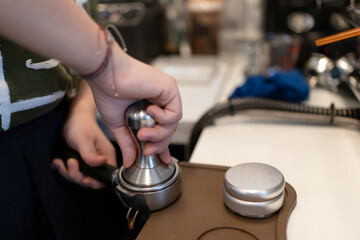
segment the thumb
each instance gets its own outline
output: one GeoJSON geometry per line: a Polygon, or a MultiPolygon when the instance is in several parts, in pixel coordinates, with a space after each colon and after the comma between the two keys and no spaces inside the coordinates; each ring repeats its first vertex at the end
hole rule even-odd
{"type": "Polygon", "coordinates": [[[123,167],[127,168],[131,166],[135,161],[137,153],[136,145],[132,136],[127,128],[128,127],[122,126],[124,127],[119,127],[118,129],[112,130],[112,132],[120,148],[122,154],[123,162],[123,167]]]}
{"type": "Polygon", "coordinates": [[[97,152],[94,142],[90,141],[88,142],[84,142],[79,146],[79,150],[78,150],[81,157],[86,164],[92,167],[96,167],[101,166],[105,164],[107,160],[106,155],[101,154],[97,152]]]}

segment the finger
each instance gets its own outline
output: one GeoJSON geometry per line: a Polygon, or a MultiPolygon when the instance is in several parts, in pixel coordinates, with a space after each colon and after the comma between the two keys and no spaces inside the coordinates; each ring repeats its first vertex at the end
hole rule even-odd
{"type": "Polygon", "coordinates": [[[162,161],[167,164],[170,164],[173,160],[171,156],[170,152],[168,148],[166,148],[163,152],[159,153],[159,156],[162,161]]]}
{"type": "Polygon", "coordinates": [[[71,180],[72,181],[80,185],[85,186],[82,182],[85,176],[81,173],[79,168],[79,164],[77,160],[73,158],[69,158],[67,161],[67,163],[68,175],[71,180]]]}
{"type": "MultiPolygon", "coordinates": [[[[79,184],[84,187],[90,187],[94,189],[99,189],[104,187],[105,185],[98,181],[90,177],[84,177],[80,182],[80,179],[77,180],[77,181],[70,176],[69,175],[68,169],[65,165],[61,159],[57,158],[53,160],[52,165],[66,180],[79,184]]],[[[78,162],[75,159],[73,159],[69,162],[75,161],[78,162]]],[[[71,164],[70,162],[70,166],[71,167],[72,162],[71,164]]]]}
{"type": "Polygon", "coordinates": [[[135,161],[137,153],[135,143],[127,127],[124,126],[119,128],[111,130],[121,150],[123,161],[123,167],[127,168],[131,166],[135,161]]]}
{"type": "Polygon", "coordinates": [[[103,135],[97,139],[95,143],[97,152],[102,155],[105,155],[106,157],[106,163],[111,165],[113,166],[117,166],[116,153],[115,147],[113,145],[105,135],[103,135]]]}
{"type": "Polygon", "coordinates": [[[176,130],[178,123],[172,123],[174,124],[162,125],[157,125],[153,128],[141,128],[137,134],[138,139],[142,141],[158,142],[166,138],[172,138],[176,130]]]}
{"type": "Polygon", "coordinates": [[[105,184],[102,183],[90,177],[84,177],[82,181],[83,184],[90,187],[91,188],[97,190],[105,187],[105,184]]]}
{"type": "Polygon", "coordinates": [[[155,104],[151,105],[147,107],[146,112],[151,116],[152,116],[155,121],[159,124],[165,124],[163,125],[175,123],[181,120],[182,116],[181,103],[172,103],[168,105],[167,105],[163,108],[162,108],[155,104]]]}
{"type": "Polygon", "coordinates": [[[79,168],[79,164],[77,160],[72,158],[71,158],[67,160],[68,172],[69,177],[71,180],[72,181],[84,187],[88,188],[99,189],[105,186],[105,185],[98,181],[90,177],[86,176],[81,172],[79,168]]]}
{"type": "Polygon", "coordinates": [[[66,167],[65,166],[65,165],[62,160],[63,159],[57,158],[55,158],[54,160],[53,158],[52,165],[60,174],[61,175],[66,179],[69,181],[71,181],[70,177],[68,176],[68,172],[66,167]]]}
{"type": "Polygon", "coordinates": [[[165,151],[167,149],[171,139],[169,136],[169,138],[165,138],[164,140],[156,142],[147,142],[144,147],[143,150],[143,152],[145,156],[149,156],[154,154],[158,154],[165,151]]]}
{"type": "Polygon", "coordinates": [[[106,155],[102,154],[99,154],[99,153],[96,148],[95,144],[93,141],[89,140],[90,141],[82,142],[79,146],[79,150],[78,148],[79,153],[86,164],[92,167],[95,167],[103,165],[106,163],[107,159],[106,155]]]}
{"type": "Polygon", "coordinates": [[[176,80],[168,75],[167,75],[162,72],[160,72],[160,74],[156,76],[156,79],[151,79],[158,83],[155,85],[153,85],[155,88],[153,92],[157,94],[153,97],[151,97],[147,96],[146,98],[157,105],[163,108],[176,113],[181,112],[181,98],[178,87],[177,86],[176,80]],[[160,92],[157,90],[161,90],[160,92]]]}

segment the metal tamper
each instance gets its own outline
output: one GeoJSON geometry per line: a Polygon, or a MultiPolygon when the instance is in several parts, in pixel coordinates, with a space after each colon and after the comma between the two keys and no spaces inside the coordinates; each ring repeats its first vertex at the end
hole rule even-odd
{"type": "Polygon", "coordinates": [[[117,183],[116,190],[125,204],[132,208],[142,211],[155,211],[166,207],[175,201],[179,196],[181,192],[181,171],[176,159],[173,157],[173,162],[168,165],[162,162],[158,155],[145,156],[143,153],[143,148],[146,142],[140,141],[137,137],[138,131],[142,128],[155,127],[156,123],[152,117],[146,112],[146,108],[152,104],[146,101],[140,101],[131,105],[126,111],[125,117],[128,127],[131,132],[133,137],[137,144],[137,157],[135,163],[129,168],[125,168],[121,167],[117,174],[117,183]]]}

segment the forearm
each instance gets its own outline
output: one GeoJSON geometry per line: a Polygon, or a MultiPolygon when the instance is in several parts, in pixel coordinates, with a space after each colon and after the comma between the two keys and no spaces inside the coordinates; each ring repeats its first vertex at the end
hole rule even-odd
{"type": "Polygon", "coordinates": [[[103,37],[99,37],[99,28],[95,22],[84,12],[76,4],[74,0],[7,0],[0,0],[0,34],[21,45],[41,55],[51,58],[56,58],[80,73],[87,73],[91,72],[99,66],[106,54],[106,43],[103,37]],[[97,56],[95,53],[99,50],[100,54],[97,56]]]}
{"type": "MultiPolygon", "coordinates": [[[[180,96],[175,79],[125,54],[117,44],[110,44],[105,33],[99,30],[99,26],[76,5],[74,0],[0,0],[0,33],[11,40],[33,51],[46,57],[58,59],[82,75],[92,73],[105,63],[108,63],[101,73],[87,81],[90,87],[102,120],[113,134],[123,152],[124,166],[129,167],[136,157],[135,144],[124,122],[124,112],[129,105],[138,99],[147,99],[155,104],[146,109],[158,124],[156,128],[143,128],[139,139],[149,142],[144,146],[144,153],[148,155],[155,154],[160,154],[163,161],[168,163],[172,161],[167,148],[171,138],[182,115],[180,96]]],[[[75,102],[68,123],[81,119],[80,124],[76,128],[82,127],[85,121],[80,118],[88,116],[77,114],[86,110],[86,102],[75,102]],[[78,113],[75,109],[80,109],[78,113]]],[[[69,126],[68,137],[71,140],[74,133],[69,126]]]]}
{"type": "Polygon", "coordinates": [[[74,114],[85,114],[89,116],[93,116],[95,118],[96,111],[96,107],[95,104],[91,90],[89,86],[86,82],[82,80],[79,85],[76,96],[72,101],[69,116],[70,117],[74,114]]]}

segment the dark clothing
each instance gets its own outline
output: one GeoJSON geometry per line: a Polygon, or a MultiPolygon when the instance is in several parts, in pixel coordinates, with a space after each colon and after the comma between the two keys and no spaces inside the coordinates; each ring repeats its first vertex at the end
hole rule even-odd
{"type": "Polygon", "coordinates": [[[51,167],[54,144],[59,136],[67,107],[62,103],[53,110],[41,117],[25,124],[18,126],[0,134],[0,238],[8,240],[23,240],[32,239],[36,240],[49,239],[78,240],[87,239],[112,239],[120,234],[125,225],[125,210],[111,189],[106,189],[97,191],[83,188],[68,182],[54,170],[51,167]]]}
{"type": "MultiPolygon", "coordinates": [[[[13,43],[6,39],[0,37],[0,239],[9,240],[95,240],[118,239],[126,225],[125,210],[112,189],[92,190],[83,188],[66,180],[55,170],[51,168],[54,146],[59,138],[62,127],[67,111],[67,105],[64,99],[67,93],[76,86],[79,79],[75,78],[68,73],[67,68],[54,59],[46,59],[13,43]]],[[[87,10],[92,8],[92,13],[96,13],[96,1],[87,1],[82,7],[87,10]]]]}

